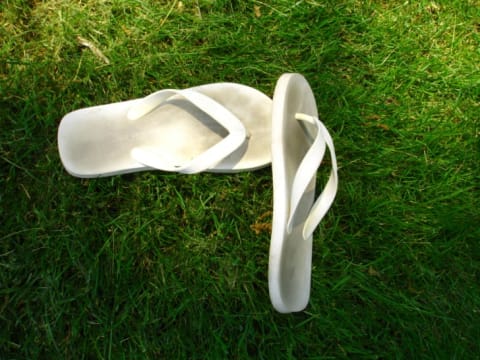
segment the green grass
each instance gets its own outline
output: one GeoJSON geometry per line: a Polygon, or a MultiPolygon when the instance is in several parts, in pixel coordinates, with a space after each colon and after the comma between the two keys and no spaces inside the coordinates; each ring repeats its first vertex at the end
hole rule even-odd
{"type": "Polygon", "coordinates": [[[181,1],[7,0],[0,3],[0,357],[7,359],[32,358],[102,359],[139,358],[243,358],[278,359],[376,358],[463,359],[480,357],[480,193],[480,2],[475,0],[431,1],[271,1],[201,0],[181,1]],[[335,140],[341,185],[334,206],[315,234],[311,302],[304,312],[286,315],[276,313],[270,305],[267,284],[269,233],[252,231],[254,223],[268,222],[272,204],[271,169],[232,175],[201,174],[192,176],[152,172],[89,180],[74,179],[63,170],[56,148],[56,131],[63,114],[82,107],[140,97],[161,88],[183,88],[216,81],[232,81],[256,87],[271,96],[278,77],[285,72],[302,72],[314,90],[321,116],[335,140]],[[79,35],[96,44],[110,61],[109,65],[76,42],[79,35]]]}

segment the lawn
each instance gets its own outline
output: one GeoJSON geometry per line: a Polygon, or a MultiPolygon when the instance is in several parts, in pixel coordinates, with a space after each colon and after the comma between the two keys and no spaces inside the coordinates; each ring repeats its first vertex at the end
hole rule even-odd
{"type": "MultiPolygon", "coordinates": [[[[480,4],[479,0],[391,1],[187,0],[183,1],[125,0],[5,0],[0,3],[0,358],[4,359],[144,359],[245,359],[321,359],[340,358],[471,359],[480,357],[480,4]],[[267,275],[272,199],[272,177],[270,167],[255,172],[187,175],[154,171],[97,179],[78,179],[67,174],[59,159],[56,139],[58,125],[63,115],[78,108],[136,98],[164,88],[183,88],[225,80],[252,86],[271,96],[279,75],[296,71],[306,77],[315,92],[319,113],[334,138],[339,164],[340,187],[333,207],[315,233],[311,300],[305,311],[292,314],[277,314],[269,302],[267,275]]],[[[320,190],[329,166],[320,169],[318,184],[320,190]]]]}

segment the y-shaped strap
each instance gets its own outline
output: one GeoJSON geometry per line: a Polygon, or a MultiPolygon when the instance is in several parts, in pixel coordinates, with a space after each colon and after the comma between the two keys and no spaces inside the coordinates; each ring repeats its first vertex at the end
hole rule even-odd
{"type": "Polygon", "coordinates": [[[336,195],[338,186],[337,165],[333,141],[328,131],[321,121],[316,117],[310,116],[305,114],[297,113],[295,118],[300,121],[305,121],[314,125],[317,129],[317,133],[311,146],[305,155],[298,168],[293,181],[290,203],[290,210],[289,219],[287,225],[287,230],[290,234],[293,228],[293,221],[297,210],[303,196],[311,180],[315,177],[317,170],[321,163],[327,146],[329,150],[331,158],[332,168],[328,181],[323,191],[313,205],[305,221],[302,233],[304,239],[310,238],[316,228],[329,209],[336,195]]]}
{"type": "Polygon", "coordinates": [[[173,171],[190,174],[204,171],[210,169],[241,146],[244,142],[247,136],[247,132],[242,122],[232,113],[222,105],[211,98],[199,92],[192,90],[184,90],[166,89],[154,93],[146,97],[130,109],[127,116],[130,120],[137,120],[161,105],[174,95],[179,95],[183,97],[220,124],[228,131],[228,135],[217,143],[185,164],[174,164],[170,161],[164,158],[159,159],[159,155],[149,149],[140,147],[134,148],[131,153],[132,157],[139,162],[150,167],[168,171],[173,171]]]}

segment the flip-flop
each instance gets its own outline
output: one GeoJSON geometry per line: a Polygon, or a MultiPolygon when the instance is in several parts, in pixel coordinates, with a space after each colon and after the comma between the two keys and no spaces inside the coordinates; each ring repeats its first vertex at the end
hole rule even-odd
{"type": "Polygon", "coordinates": [[[100,177],[152,169],[185,173],[196,173],[204,171],[229,173],[260,168],[270,164],[271,114],[272,100],[261,92],[248,86],[232,83],[214,83],[181,90],[161,90],[144,98],[81,109],[67,114],[61,121],[58,131],[58,146],[61,160],[68,173],[78,177],[100,177]]]}
{"type": "Polygon", "coordinates": [[[269,290],[272,303],[276,310],[283,313],[302,311],[308,304],[310,293],[312,250],[312,234],[330,207],[336,195],[338,181],[337,174],[337,165],[333,142],[326,128],[318,118],[316,102],[310,86],[303,76],[298,74],[283,74],[278,81],[274,93],[272,115],[272,146],[273,198],[273,213],[269,263],[269,290]],[[316,173],[328,146],[332,165],[330,176],[323,191],[314,204],[316,173]]]}

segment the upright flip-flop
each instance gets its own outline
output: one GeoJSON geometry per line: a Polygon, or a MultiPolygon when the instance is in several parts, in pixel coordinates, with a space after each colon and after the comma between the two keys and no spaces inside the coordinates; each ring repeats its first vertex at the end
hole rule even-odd
{"type": "Polygon", "coordinates": [[[273,188],[274,192],[272,230],[269,263],[269,290],[272,303],[276,310],[283,313],[301,311],[307,306],[310,292],[312,249],[312,234],[330,207],[335,197],[337,189],[337,165],[333,142],[326,128],[318,118],[316,102],[310,86],[303,76],[296,74],[283,74],[278,81],[273,96],[272,125],[272,156],[273,188]],[[314,204],[316,173],[325,153],[326,147],[329,149],[332,166],[330,176],[323,191],[314,204]]]}
{"type": "Polygon", "coordinates": [[[61,160],[68,173],[78,177],[100,177],[152,169],[185,173],[196,173],[204,171],[219,172],[233,172],[256,169],[268,165],[271,161],[270,143],[271,135],[271,118],[272,100],[261,92],[248,86],[232,83],[215,83],[182,90],[161,90],[144,98],[81,109],[67,114],[61,121],[58,131],[58,146],[61,160]]]}

